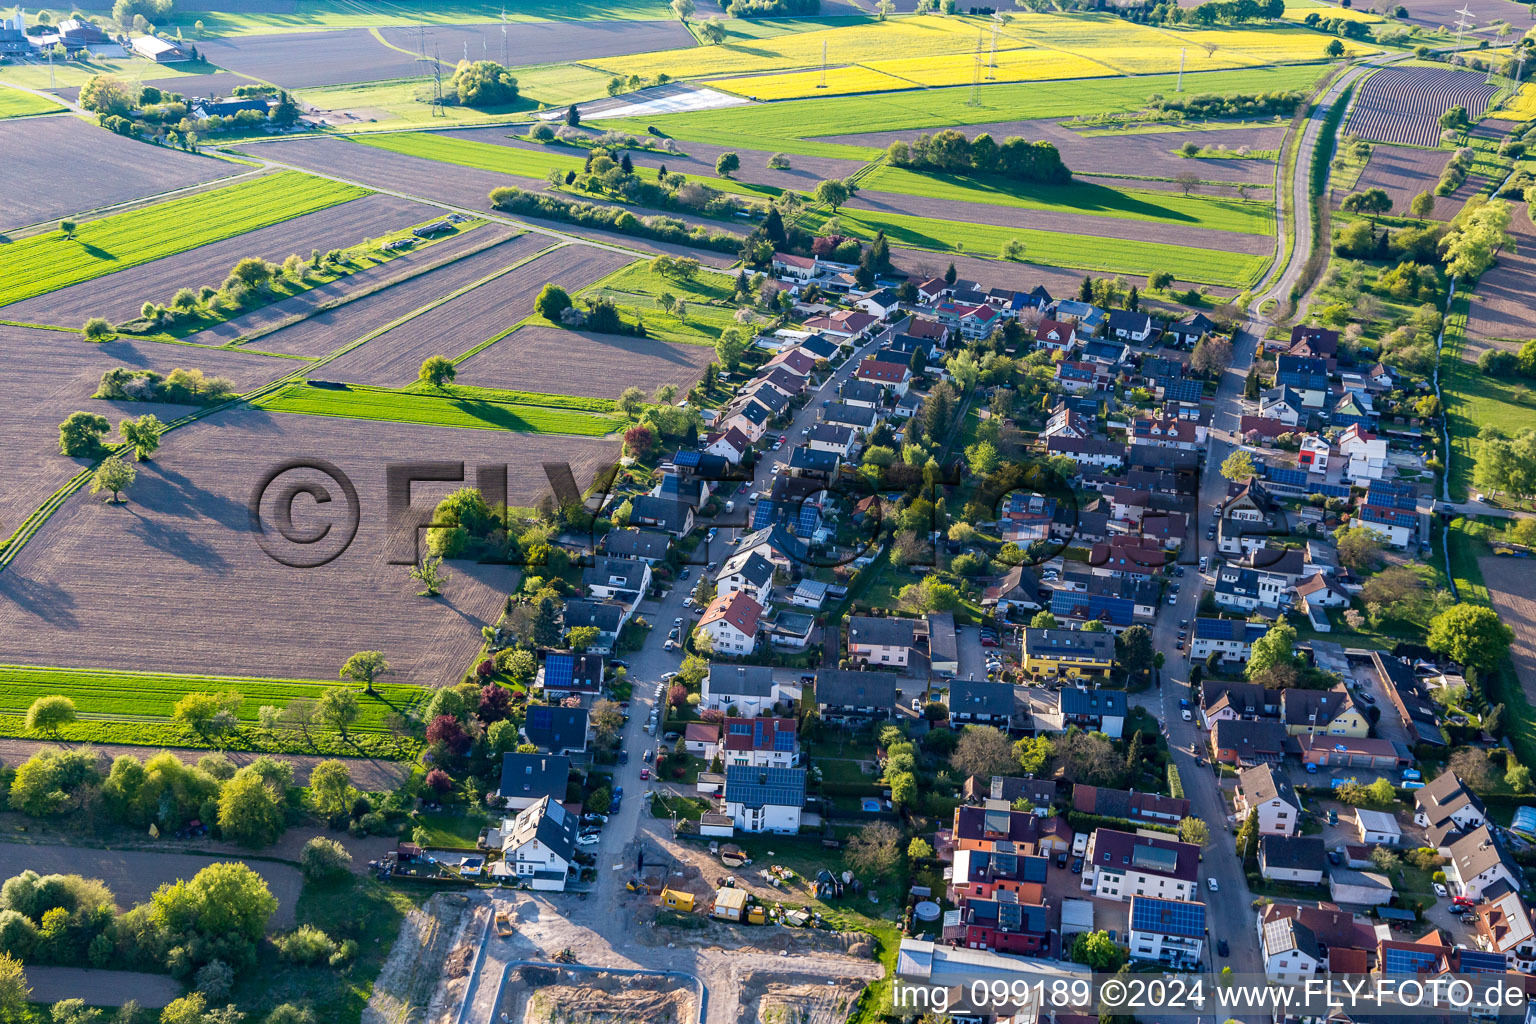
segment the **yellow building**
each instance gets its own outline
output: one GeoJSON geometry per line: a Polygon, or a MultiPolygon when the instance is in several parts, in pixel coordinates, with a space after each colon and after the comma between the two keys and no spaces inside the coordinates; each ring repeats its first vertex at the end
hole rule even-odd
{"type": "Polygon", "coordinates": [[[717,891],[711,913],[716,918],[728,921],[739,922],[743,920],[748,902],[748,894],[745,890],[728,887],[722,887],[717,891]]]}
{"type": "Polygon", "coordinates": [[[1288,735],[1323,735],[1365,739],[1369,734],[1369,721],[1342,684],[1329,691],[1315,691],[1288,689],[1281,693],[1281,715],[1288,735]]]}
{"type": "Polygon", "coordinates": [[[661,905],[683,912],[692,912],[694,908],[695,898],[693,893],[665,888],[660,895],[661,905]]]}
{"type": "Polygon", "coordinates": [[[1027,628],[1024,632],[1023,653],[1023,668],[1032,674],[1076,678],[1108,675],[1114,663],[1115,647],[1113,635],[1107,632],[1084,632],[1080,630],[1027,628]]]}

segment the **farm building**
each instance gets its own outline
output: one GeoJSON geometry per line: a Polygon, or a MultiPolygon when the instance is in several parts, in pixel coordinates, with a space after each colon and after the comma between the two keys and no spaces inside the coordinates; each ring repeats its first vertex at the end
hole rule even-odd
{"type": "Polygon", "coordinates": [[[154,36],[146,35],[134,37],[130,40],[130,45],[134,53],[157,63],[175,63],[193,60],[190,52],[179,44],[154,36]]]}

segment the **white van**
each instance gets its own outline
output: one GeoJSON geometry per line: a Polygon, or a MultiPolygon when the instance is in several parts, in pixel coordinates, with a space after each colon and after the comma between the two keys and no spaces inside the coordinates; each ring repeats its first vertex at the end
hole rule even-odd
{"type": "Polygon", "coordinates": [[[1085,832],[1080,832],[1075,835],[1072,847],[1072,853],[1074,857],[1085,856],[1089,838],[1089,834],[1085,832]]]}

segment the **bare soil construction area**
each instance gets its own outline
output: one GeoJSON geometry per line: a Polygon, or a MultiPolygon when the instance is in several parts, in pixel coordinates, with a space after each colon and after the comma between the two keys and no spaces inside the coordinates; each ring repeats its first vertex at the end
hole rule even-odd
{"type": "Polygon", "coordinates": [[[0,153],[4,153],[6,202],[0,213],[0,232],[249,171],[239,164],[145,144],[98,128],[73,116],[0,121],[0,153]]]}
{"type": "MultiPolygon", "coordinates": [[[[189,336],[186,340],[199,344],[222,345],[260,333],[271,332],[340,303],[344,303],[433,270],[477,250],[489,247],[510,237],[514,231],[502,225],[481,225],[429,246],[364,269],[301,293],[256,309],[189,336]]],[[[257,341],[251,347],[261,349],[264,345],[257,341]]]]}
{"type": "MultiPolygon", "coordinates": [[[[422,361],[433,355],[459,356],[533,313],[534,299],[546,283],[555,282],[573,293],[628,264],[631,259],[611,251],[583,245],[567,245],[546,254],[374,338],[328,365],[324,374],[331,380],[379,386],[403,386],[415,381],[422,361]]],[[[549,391],[540,386],[528,390],[549,391]]]]}
{"type": "Polygon", "coordinates": [[[258,339],[251,345],[260,350],[315,357],[334,351],[407,314],[495,272],[499,268],[529,257],[551,243],[546,236],[523,234],[469,254],[450,263],[342,305],[316,314],[258,339]]]}
{"type": "MultiPolygon", "coordinates": [[[[1392,199],[1394,213],[1406,217],[1412,198],[1425,190],[1433,193],[1438,177],[1453,154],[1448,150],[1431,150],[1379,144],[1373,147],[1372,155],[1352,192],[1381,187],[1392,199]]],[[[1462,203],[1453,196],[1437,197],[1433,217],[1437,219],[1450,218],[1462,203]]],[[[1334,197],[1336,208],[1347,193],[1336,190],[1334,197]]]]}
{"type": "MultiPolygon", "coordinates": [[[[546,63],[553,59],[573,61],[692,46],[695,42],[690,32],[678,21],[637,21],[595,20],[582,22],[562,21],[520,23],[509,27],[504,38],[501,24],[443,25],[427,26],[425,33],[426,55],[438,54],[451,65],[467,50],[472,60],[487,59],[503,62],[509,67],[546,63]]],[[[419,53],[423,35],[415,28],[383,28],[380,32],[391,45],[419,53]]]]}
{"type": "Polygon", "coordinates": [[[112,402],[92,399],[104,371],[120,366],[166,373],[176,368],[199,369],[212,376],[228,376],[242,389],[263,385],[304,365],[298,362],[248,354],[145,342],[115,341],[98,345],[84,342],[78,334],[0,326],[0,378],[5,381],[5,398],[0,403],[0,449],[6,452],[4,483],[0,488],[0,536],[7,536],[55,490],[87,463],[60,454],[58,425],[72,412],[84,410],[106,416],[115,428],[121,418],[152,413],[167,421],[189,411],[188,407],[138,402],[112,402]]]}
{"type": "Polygon", "coordinates": [[[437,211],[410,201],[376,193],[158,260],[125,269],[0,308],[0,316],[12,320],[77,327],[89,317],[102,316],[116,323],[135,318],[145,301],[168,303],[179,288],[218,287],[240,258],[255,257],[278,263],[295,252],[307,259],[312,249],[341,248],[431,219],[437,211]]]}
{"type": "MultiPolygon", "coordinates": [[[[1176,151],[1188,140],[1201,147],[1221,145],[1233,150],[1245,146],[1252,150],[1278,149],[1286,129],[1284,125],[1268,125],[1212,131],[1146,132],[1088,137],[1059,125],[1055,120],[1025,120],[964,126],[961,130],[969,137],[986,132],[999,141],[1009,136],[1052,142],[1059,150],[1064,163],[1076,174],[1091,175],[1097,172],[1171,178],[1186,172],[1196,172],[1202,179],[1265,184],[1274,182],[1274,163],[1249,159],[1219,160],[1182,158],[1176,151]]],[[[894,140],[912,140],[921,132],[906,130],[828,137],[821,141],[885,148],[894,140]]]]}
{"type": "MultiPolygon", "coordinates": [[[[281,33],[269,35],[243,35],[199,41],[199,49],[206,60],[223,68],[291,89],[422,76],[424,65],[412,55],[393,49],[373,37],[367,27],[310,33],[281,33]]],[[[446,57],[447,71],[451,74],[455,55],[446,57]]]]}
{"type": "MultiPolygon", "coordinates": [[[[73,873],[104,881],[122,909],[147,900],[160,885],[190,878],[207,865],[233,859],[192,854],[125,850],[112,850],[38,844],[0,843],[0,878],[8,878],[30,868],[40,874],[73,873]]],[[[302,877],[296,866],[261,860],[251,860],[244,863],[263,877],[279,905],[268,927],[274,931],[292,928],[295,922],[295,906],[302,884],[302,877]]]]}
{"type": "Polygon", "coordinates": [[[704,367],[715,357],[712,347],[680,345],[655,340],[563,330],[559,328],[531,325],[522,327],[459,365],[458,383],[476,386],[615,399],[628,387],[639,383],[647,391],[671,382],[685,393],[700,377],[704,367]]]}
{"type": "Polygon", "coordinates": [[[737,1024],[841,1024],[849,1018],[852,1009],[864,987],[864,981],[854,979],[838,984],[829,984],[826,979],[808,979],[798,982],[793,976],[754,972],[742,978],[742,985],[737,993],[738,1007],[737,1024]]]}
{"type": "MultiPolygon", "coordinates": [[[[541,187],[538,182],[386,151],[337,139],[292,139],[246,147],[251,154],[289,165],[467,209],[496,214],[488,199],[490,191],[510,184],[534,190],[541,187]]],[[[651,252],[692,257],[719,268],[734,263],[734,256],[586,228],[562,222],[542,222],[561,232],[651,252]]],[[[722,222],[669,214],[691,224],[704,224],[713,231],[722,230],[722,222]]],[[[636,210],[637,216],[652,212],[636,210]]]]}
{"type": "Polygon", "coordinates": [[[1479,278],[1471,304],[1466,328],[1469,339],[1508,339],[1520,341],[1536,336],[1536,310],[1533,306],[1533,297],[1536,293],[1536,227],[1531,223],[1526,202],[1513,202],[1510,230],[1516,244],[1500,251],[1496,266],[1479,278]]]}
{"type": "Polygon", "coordinates": [[[574,971],[526,966],[509,971],[497,1010],[497,1019],[524,1024],[691,1024],[698,1019],[698,998],[694,987],[682,979],[643,974],[574,971]]]}
{"type": "MultiPolygon", "coordinates": [[[[404,564],[389,564],[390,556],[414,559],[411,526],[389,530],[385,466],[404,461],[465,461],[471,481],[478,464],[508,465],[508,504],[529,507],[550,490],[541,463],[568,462],[579,486],[587,487],[599,465],[618,457],[613,443],[569,437],[387,423],[240,409],[210,417],[167,435],[153,462],[142,463],[126,504],[112,505],[83,491],[71,497],[0,576],[0,650],[31,664],[83,665],[287,678],[334,678],[341,663],[356,650],[378,649],[390,659],[399,682],[438,685],[454,681],[481,643],[480,628],[494,621],[519,576],[516,567],[455,562],[441,598],[420,598],[404,564]],[[294,535],[331,525],[340,539],[356,509],[356,536],[337,558],[317,568],[293,568],[315,560],[315,549],[285,541],[276,524],[277,503],[285,490],[310,482],[334,498],[323,507],[303,495],[293,501],[294,535]],[[358,497],[354,505],[341,482],[316,470],[288,469],[259,505],[262,536],[252,527],[251,499],[264,478],[294,458],[327,460],[348,478],[358,497]],[[125,579],[158,599],[132,616],[122,615],[125,579]],[[261,537],[290,564],[281,564],[262,549],[261,537]]],[[[416,483],[409,500],[422,517],[458,482],[416,483]]]]}

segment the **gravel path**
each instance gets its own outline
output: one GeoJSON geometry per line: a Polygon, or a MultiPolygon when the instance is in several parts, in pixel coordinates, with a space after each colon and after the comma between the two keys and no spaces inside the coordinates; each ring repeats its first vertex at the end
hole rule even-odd
{"type": "Polygon", "coordinates": [[[146,1009],[160,1009],[181,996],[184,988],[171,976],[139,972],[28,965],[25,972],[32,1003],[47,1004],[71,998],[81,998],[90,1006],[117,1007],[131,1000],[146,1009]]]}

